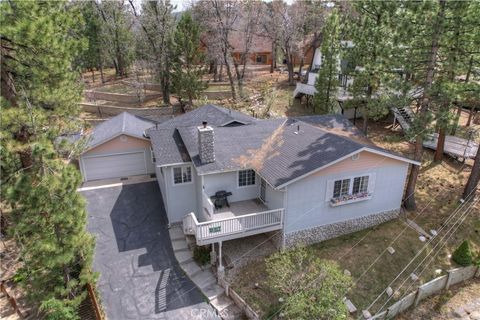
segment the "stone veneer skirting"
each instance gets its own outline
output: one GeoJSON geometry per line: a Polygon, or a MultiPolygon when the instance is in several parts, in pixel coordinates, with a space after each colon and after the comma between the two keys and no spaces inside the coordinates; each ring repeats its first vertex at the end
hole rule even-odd
{"type": "Polygon", "coordinates": [[[393,210],[384,212],[335,223],[311,228],[286,234],[284,236],[285,249],[286,248],[301,244],[307,245],[323,241],[340,236],[358,231],[386,222],[399,216],[400,209],[393,210]]]}

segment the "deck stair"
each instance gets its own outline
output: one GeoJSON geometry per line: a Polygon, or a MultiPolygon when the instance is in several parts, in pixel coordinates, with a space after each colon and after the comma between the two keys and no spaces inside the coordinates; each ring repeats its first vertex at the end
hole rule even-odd
{"type": "MultiPolygon", "coordinates": [[[[474,158],[478,150],[479,144],[473,141],[454,136],[446,135],[445,140],[444,153],[456,158],[461,158],[465,159],[474,158]]],[[[391,109],[394,115],[394,125],[397,121],[404,131],[408,131],[412,125],[415,115],[410,108],[411,107],[406,106],[404,107],[392,107],[391,109]]],[[[438,134],[434,133],[426,137],[423,142],[423,146],[433,150],[437,150],[438,134]]]]}
{"type": "Polygon", "coordinates": [[[397,121],[400,125],[404,131],[408,131],[410,128],[413,122],[413,120],[415,116],[410,107],[406,106],[402,107],[396,107],[391,108],[392,112],[394,113],[395,121],[397,121]]]}
{"type": "Polygon", "coordinates": [[[180,226],[174,226],[169,229],[169,233],[173,248],[174,254],[181,268],[185,273],[207,298],[210,304],[215,310],[221,319],[226,320],[231,320],[244,319],[244,314],[226,294],[224,289],[217,284],[217,280],[212,272],[209,268],[200,268],[193,259],[192,251],[188,250],[187,237],[194,238],[185,234],[180,226]]]}

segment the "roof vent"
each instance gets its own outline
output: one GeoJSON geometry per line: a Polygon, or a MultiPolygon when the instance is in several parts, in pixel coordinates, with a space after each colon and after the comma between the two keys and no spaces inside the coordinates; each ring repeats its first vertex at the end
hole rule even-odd
{"type": "Polygon", "coordinates": [[[198,127],[198,145],[199,151],[198,149],[200,160],[202,164],[211,163],[215,161],[214,142],[214,131],[212,127],[208,126],[206,121],[202,122],[202,126],[198,127]]]}

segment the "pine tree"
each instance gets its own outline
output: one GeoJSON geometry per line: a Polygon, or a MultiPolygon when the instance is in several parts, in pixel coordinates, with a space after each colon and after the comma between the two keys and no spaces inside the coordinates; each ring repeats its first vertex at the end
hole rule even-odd
{"type": "Polygon", "coordinates": [[[173,39],[174,42],[173,47],[174,56],[172,78],[173,90],[182,98],[188,99],[191,108],[193,105],[193,100],[206,88],[206,84],[202,80],[202,75],[204,74],[205,60],[203,53],[200,50],[200,27],[192,18],[190,13],[186,11],[181,17],[176,27],[173,39]]]}
{"type": "Polygon", "coordinates": [[[361,0],[352,3],[354,12],[348,20],[346,28],[345,35],[353,43],[353,47],[349,49],[349,59],[352,66],[360,66],[352,71],[354,79],[354,84],[348,89],[354,101],[358,101],[362,106],[363,130],[366,135],[367,133],[368,118],[371,116],[375,118],[384,115],[388,113],[388,109],[385,104],[376,103],[382,95],[386,94],[389,83],[395,75],[392,71],[394,67],[392,60],[392,50],[393,52],[391,25],[390,26],[391,17],[396,10],[397,4],[392,2],[384,1],[361,0]],[[383,104],[383,108],[377,107],[383,104]]]}
{"type": "Polygon", "coordinates": [[[473,256],[470,244],[468,240],[465,240],[454,252],[452,255],[452,259],[458,264],[462,266],[468,266],[472,264],[473,262],[473,256]]]}
{"type": "MultiPolygon", "coordinates": [[[[404,71],[407,75],[410,87],[419,86],[423,89],[423,94],[420,99],[418,110],[408,134],[415,142],[414,160],[421,162],[423,158],[423,145],[424,137],[431,131],[432,114],[433,94],[435,87],[435,80],[438,75],[439,61],[438,53],[442,44],[441,39],[445,31],[446,5],[446,0],[415,2],[404,1],[399,9],[395,13],[394,22],[396,33],[394,40],[398,45],[402,46],[403,50],[396,50],[396,57],[403,65],[404,71]]],[[[420,170],[420,166],[412,166],[406,188],[406,198],[404,202],[405,207],[410,210],[416,210],[415,192],[416,184],[420,170]]]]}
{"type": "Polygon", "coordinates": [[[84,284],[93,280],[91,266],[93,239],[85,230],[86,222],[85,204],[76,190],[80,183],[80,177],[76,168],[60,157],[53,141],[61,134],[77,130],[80,124],[74,119],[79,110],[77,104],[81,96],[81,88],[78,84],[79,73],[71,67],[77,52],[81,52],[84,40],[75,38],[77,27],[83,23],[77,11],[66,2],[0,1],[2,84],[0,103],[2,108],[2,125],[0,129],[0,148],[2,179],[1,189],[3,205],[10,207],[13,224],[11,231],[20,248],[23,266],[20,272],[25,276],[23,282],[27,295],[33,302],[38,303],[48,319],[72,319],[80,302],[84,296],[84,284]]]}
{"type": "Polygon", "coordinates": [[[323,40],[321,46],[321,53],[322,57],[321,66],[316,79],[315,86],[316,92],[313,98],[314,111],[323,114],[327,114],[332,113],[336,103],[336,95],[338,88],[338,71],[339,69],[338,62],[340,51],[340,41],[339,36],[340,32],[339,19],[339,14],[334,10],[328,17],[325,27],[323,29],[323,40]]]}

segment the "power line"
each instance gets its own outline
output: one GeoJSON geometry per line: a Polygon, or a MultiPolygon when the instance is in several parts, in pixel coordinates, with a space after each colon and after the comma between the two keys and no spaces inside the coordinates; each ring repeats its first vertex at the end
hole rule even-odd
{"type": "MultiPolygon", "coordinates": [[[[387,288],[391,286],[407,269],[415,260],[428,246],[432,241],[438,237],[432,237],[422,248],[410,261],[394,279],[390,283],[387,288]]],[[[467,203],[464,202],[457,207],[447,219],[444,223],[442,227],[440,228],[439,233],[446,228],[448,223],[465,207],[467,203]]],[[[370,305],[365,309],[367,310],[371,308],[387,290],[385,288],[370,305]]],[[[453,227],[452,226],[442,238],[439,242],[440,243],[445,237],[451,231],[453,227]]],[[[464,216],[465,212],[461,214],[459,219],[455,223],[454,221],[454,225],[464,216]]],[[[432,253],[430,251],[420,264],[432,253]]],[[[437,247],[438,243],[434,246],[433,251],[437,247]]],[[[475,202],[467,209],[467,210],[471,208],[475,202]]],[[[392,295],[387,302],[393,297],[392,295]]],[[[413,270],[415,271],[418,267],[413,270]]],[[[395,291],[398,291],[401,287],[400,288],[395,291]]]]}

